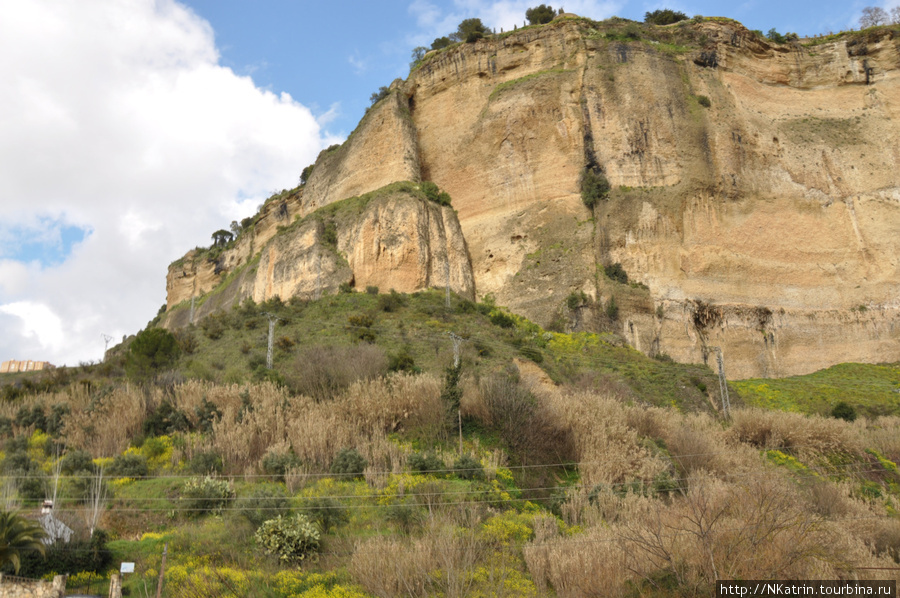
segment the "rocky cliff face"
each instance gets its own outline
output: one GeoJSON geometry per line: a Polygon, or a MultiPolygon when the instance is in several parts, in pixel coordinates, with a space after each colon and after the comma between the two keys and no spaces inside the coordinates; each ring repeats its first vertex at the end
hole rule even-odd
{"type": "MultiPolygon", "coordinates": [[[[570,16],[553,22],[430,54],[406,81],[393,84],[394,94],[374,107],[340,150],[322,153],[296,210],[302,217],[345,197],[375,189],[395,180],[431,180],[450,193],[461,229],[455,246],[469,248],[473,283],[467,287],[466,260],[452,259],[456,287],[487,295],[544,325],[583,329],[613,328],[643,352],[667,354],[680,361],[704,361],[714,345],[723,348],[730,377],[781,376],[809,372],[841,361],[895,361],[900,359],[900,271],[898,265],[900,210],[900,129],[898,125],[900,34],[890,30],[848,35],[810,45],[771,45],[732,21],[713,21],[639,30],[637,39],[624,23],[596,23],[570,16]],[[586,165],[602,171],[613,187],[608,199],[589,209],[580,201],[580,177],[586,165]],[[636,285],[620,284],[603,275],[603,267],[619,262],[636,285]],[[566,301],[572,293],[585,293],[588,301],[566,301]]],[[[345,227],[338,245],[358,282],[366,276],[384,289],[396,278],[427,286],[442,275],[425,264],[442,250],[394,251],[386,261],[370,245],[389,218],[414,219],[410,229],[425,230],[435,218],[405,208],[372,213],[364,224],[345,227]]],[[[170,288],[203,288],[210,275],[201,268],[179,279],[170,273],[170,288]]],[[[444,210],[444,234],[428,232],[427,239],[456,239],[455,220],[444,210]]],[[[308,288],[311,270],[293,275],[297,285],[279,287],[285,294],[308,288]]],[[[184,297],[184,290],[170,294],[170,301],[184,297]]]]}

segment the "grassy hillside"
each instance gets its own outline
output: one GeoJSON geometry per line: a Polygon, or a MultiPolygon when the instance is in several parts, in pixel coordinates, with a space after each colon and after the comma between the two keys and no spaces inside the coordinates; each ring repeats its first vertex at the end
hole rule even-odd
{"type": "MultiPolygon", "coordinates": [[[[23,574],[77,573],[70,585],[103,594],[108,573],[123,561],[137,564],[124,583],[131,596],[154,596],[164,547],[168,547],[164,595],[181,597],[582,596],[601,589],[616,596],[707,595],[714,579],[777,575],[786,578],[886,577],[865,567],[894,567],[900,560],[900,419],[871,413],[894,408],[876,395],[852,394],[862,389],[894,389],[890,367],[851,365],[808,376],[778,389],[795,409],[823,393],[830,380],[845,380],[845,393],[830,395],[873,407],[854,423],[827,417],[736,406],[732,421],[716,413],[718,382],[708,368],[651,360],[611,336],[551,334],[496,307],[453,298],[449,310],[439,290],[410,295],[343,293],[316,301],[243,306],[177,332],[178,356],[161,369],[140,369],[129,356],[138,340],[117,346],[106,363],[64,370],[6,385],[0,407],[4,501],[31,510],[55,488],[57,516],[75,529],[76,543],[53,548],[47,561],[27,554],[23,574]],[[278,317],[273,371],[264,367],[269,314],[278,317]],[[463,337],[459,378],[453,376],[450,331],[463,337]],[[539,367],[557,384],[538,381],[539,367]]],[[[757,380],[733,384],[751,404],[757,380]]]]}

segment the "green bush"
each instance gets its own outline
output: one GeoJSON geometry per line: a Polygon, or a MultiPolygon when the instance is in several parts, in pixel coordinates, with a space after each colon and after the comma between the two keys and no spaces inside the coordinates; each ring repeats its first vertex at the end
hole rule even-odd
{"type": "Polygon", "coordinates": [[[552,7],[541,3],[541,5],[527,9],[525,15],[530,25],[536,25],[545,24],[551,22],[557,14],[552,7]]]}
{"type": "Polygon", "coordinates": [[[502,311],[498,310],[491,313],[490,318],[491,323],[502,328],[511,328],[515,326],[515,321],[510,315],[502,311]]]}
{"type": "Polygon", "coordinates": [[[432,43],[431,48],[433,50],[437,50],[442,49],[451,45],[454,43],[448,36],[444,36],[435,39],[432,43]]]}
{"type": "Polygon", "coordinates": [[[482,38],[484,35],[489,33],[488,28],[483,25],[482,21],[478,18],[471,18],[463,20],[458,26],[458,30],[450,37],[458,41],[463,41],[470,43],[482,38]]]}
{"type": "Polygon", "coordinates": [[[214,478],[207,476],[200,478],[193,478],[187,481],[183,487],[181,496],[184,508],[188,516],[195,517],[209,512],[220,513],[223,507],[234,498],[234,492],[228,480],[214,478]]]}
{"type": "Polygon", "coordinates": [[[266,521],[287,513],[288,505],[288,500],[282,487],[272,484],[262,483],[264,484],[254,484],[248,495],[237,499],[235,503],[239,513],[257,528],[266,521]]]}
{"type": "Polygon", "coordinates": [[[392,289],[391,289],[389,294],[383,294],[379,296],[379,308],[385,312],[394,312],[407,304],[406,297],[392,289]]]}
{"type": "Polygon", "coordinates": [[[343,448],[336,455],[331,465],[330,472],[334,474],[354,477],[358,477],[362,475],[368,463],[364,457],[356,450],[352,448],[343,448]]]}
{"type": "Polygon", "coordinates": [[[213,451],[201,452],[194,455],[190,462],[190,470],[194,473],[200,475],[222,474],[224,467],[223,461],[220,455],[213,451]]]}
{"type": "Polygon", "coordinates": [[[388,362],[388,367],[389,371],[396,372],[402,371],[407,372],[413,372],[417,370],[414,359],[410,351],[409,347],[405,346],[398,352],[390,356],[388,362]]]}
{"type": "Polygon", "coordinates": [[[446,467],[445,463],[436,455],[432,453],[424,453],[416,452],[408,457],[407,464],[411,471],[415,473],[434,473],[438,475],[442,474],[446,467]]]}
{"type": "Polygon", "coordinates": [[[181,431],[189,431],[191,427],[190,421],[184,413],[176,408],[169,400],[163,400],[151,413],[144,421],[142,427],[142,432],[144,436],[158,436],[167,435],[181,431]]]}
{"type": "Polygon", "coordinates": [[[580,184],[582,200],[585,206],[591,209],[600,201],[608,197],[611,187],[609,182],[603,173],[599,169],[595,168],[586,167],[582,174],[580,184]]]}
{"type": "Polygon", "coordinates": [[[648,24],[661,25],[667,25],[686,20],[688,19],[687,15],[679,11],[674,11],[670,9],[660,9],[650,12],[646,12],[645,15],[644,22],[648,24]]]}
{"type": "Polygon", "coordinates": [[[696,95],[695,97],[699,105],[700,105],[706,108],[711,108],[711,101],[707,96],[703,95],[696,95]]]}
{"type": "Polygon", "coordinates": [[[274,519],[266,521],[260,526],[255,535],[256,541],[267,554],[276,555],[283,562],[299,562],[319,549],[320,532],[316,527],[305,515],[298,514],[289,517],[279,516],[274,519]]]}
{"type": "Polygon", "coordinates": [[[834,407],[831,412],[831,416],[835,418],[842,419],[849,422],[854,422],[858,416],[854,407],[845,401],[839,401],[834,407]]]}
{"type": "Polygon", "coordinates": [[[290,470],[298,467],[302,464],[300,458],[292,452],[281,453],[269,452],[262,459],[261,463],[264,473],[272,477],[273,481],[279,481],[284,482],[286,473],[290,470]]]}
{"type": "Polygon", "coordinates": [[[424,512],[422,508],[407,499],[406,501],[388,506],[385,512],[385,517],[387,521],[398,526],[401,532],[409,536],[412,530],[421,524],[424,518],[424,512]]]}
{"type": "Polygon", "coordinates": [[[604,267],[604,273],[606,277],[614,281],[624,284],[628,284],[628,275],[620,263],[615,263],[604,267]]]}
{"type": "Polygon", "coordinates": [[[465,480],[479,480],[484,478],[484,471],[480,462],[476,459],[468,455],[463,455],[453,463],[454,474],[458,477],[465,480]]]}
{"type": "Polygon", "coordinates": [[[106,473],[113,477],[141,478],[150,475],[146,456],[130,453],[117,455],[106,469],[106,473]]]}
{"type": "Polygon", "coordinates": [[[379,291],[379,286],[370,285],[366,287],[366,293],[372,295],[378,295],[379,291]]]}
{"type": "Polygon", "coordinates": [[[204,398],[201,404],[195,410],[198,421],[197,428],[202,432],[207,433],[212,431],[212,425],[222,417],[222,411],[214,404],[204,398]]]}
{"type": "Polygon", "coordinates": [[[611,297],[606,307],[606,314],[609,319],[614,321],[618,319],[619,312],[619,308],[615,299],[615,297],[611,297]]]}
{"type": "Polygon", "coordinates": [[[322,532],[327,533],[332,529],[343,523],[347,523],[349,519],[347,508],[331,497],[324,496],[322,497],[313,497],[306,500],[302,506],[310,518],[317,522],[322,532]]]}
{"type": "Polygon", "coordinates": [[[372,93],[370,97],[370,106],[373,106],[390,95],[390,89],[386,86],[381,86],[377,91],[372,93]]]}
{"type": "Polygon", "coordinates": [[[63,475],[72,475],[84,471],[93,471],[94,467],[91,455],[86,451],[78,449],[69,451],[63,455],[60,461],[60,473],[63,475]]]}
{"type": "Polygon", "coordinates": [[[451,199],[448,193],[441,191],[435,183],[428,181],[420,183],[420,188],[428,200],[429,200],[440,205],[449,206],[451,205],[451,199]]]}
{"type": "Polygon", "coordinates": [[[588,298],[586,294],[582,291],[574,291],[566,298],[566,305],[568,309],[573,311],[580,307],[584,305],[588,302],[588,298]]]}
{"type": "Polygon", "coordinates": [[[352,294],[354,291],[353,283],[349,282],[344,282],[339,284],[338,292],[342,294],[352,294]]]}

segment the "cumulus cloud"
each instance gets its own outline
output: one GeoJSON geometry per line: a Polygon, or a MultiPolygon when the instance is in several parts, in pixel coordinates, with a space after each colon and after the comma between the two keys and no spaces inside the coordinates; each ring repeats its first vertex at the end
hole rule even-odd
{"type": "Polygon", "coordinates": [[[5,5],[0,14],[0,359],[37,359],[69,364],[102,356],[101,332],[119,336],[142,328],[164,301],[166,265],[195,245],[209,244],[211,232],[247,215],[273,191],[295,186],[302,167],[312,162],[320,149],[332,142],[313,113],[288,96],[257,88],[252,80],[220,65],[211,26],[175,0],[32,0],[5,5]],[[58,262],[21,257],[22,231],[29,231],[29,243],[54,243],[67,251],[58,262]],[[58,230],[84,230],[74,244],[59,244],[58,230]]]}

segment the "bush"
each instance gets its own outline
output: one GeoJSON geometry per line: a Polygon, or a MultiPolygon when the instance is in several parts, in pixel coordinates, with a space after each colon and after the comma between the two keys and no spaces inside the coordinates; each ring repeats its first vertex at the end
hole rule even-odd
{"type": "Polygon", "coordinates": [[[142,478],[149,476],[149,469],[147,459],[145,456],[132,453],[127,453],[116,456],[111,464],[106,468],[106,472],[112,477],[142,478]]]}
{"type": "Polygon", "coordinates": [[[674,11],[670,9],[660,9],[650,12],[646,12],[645,15],[644,22],[648,24],[659,25],[667,25],[686,20],[688,19],[687,15],[679,11],[674,11]]]}
{"type": "Polygon", "coordinates": [[[324,496],[322,497],[314,497],[307,499],[304,503],[304,508],[310,518],[317,522],[322,532],[327,533],[332,529],[343,523],[349,522],[349,518],[347,508],[331,497],[324,496]]]}
{"type": "Polygon", "coordinates": [[[235,500],[239,513],[257,528],[265,522],[284,514],[289,505],[283,489],[279,486],[271,484],[255,484],[248,495],[235,500]]]}
{"type": "Polygon", "coordinates": [[[184,413],[179,410],[168,400],[163,400],[151,413],[144,421],[142,427],[142,433],[146,436],[158,436],[169,435],[175,432],[184,431],[189,431],[191,427],[190,421],[184,413]]]}
{"type": "Polygon", "coordinates": [[[448,193],[441,191],[435,183],[428,181],[420,183],[420,188],[428,200],[443,206],[451,206],[451,199],[448,193]]]}
{"type": "Polygon", "coordinates": [[[591,209],[600,201],[608,197],[611,187],[609,182],[603,173],[597,168],[586,167],[583,172],[580,183],[582,200],[585,206],[591,209]]]}
{"type": "Polygon", "coordinates": [[[358,477],[362,475],[368,463],[364,457],[356,450],[352,448],[344,448],[339,451],[335,457],[330,468],[330,473],[352,477],[358,477]]]}
{"type": "Polygon", "coordinates": [[[366,288],[366,293],[372,295],[378,295],[379,291],[379,286],[369,285],[366,288]]]}
{"type": "Polygon", "coordinates": [[[615,299],[615,297],[611,297],[606,307],[606,314],[609,319],[613,321],[617,320],[619,315],[619,308],[615,299]]]}
{"type": "Polygon", "coordinates": [[[393,289],[391,289],[389,294],[384,294],[379,296],[379,307],[382,311],[389,312],[394,312],[406,305],[406,299],[402,294],[398,293],[393,289]]]}
{"type": "Polygon", "coordinates": [[[832,417],[850,422],[856,421],[857,413],[853,406],[844,401],[839,401],[834,407],[831,412],[832,417]]]}
{"type": "Polygon", "coordinates": [[[530,25],[536,25],[545,24],[551,22],[556,15],[556,14],[552,6],[543,4],[526,10],[525,15],[530,25]]]}
{"type": "Polygon", "coordinates": [[[191,460],[190,465],[190,469],[194,474],[202,475],[221,474],[224,469],[223,461],[220,455],[213,451],[197,453],[191,460]]]}
{"type": "Polygon", "coordinates": [[[267,554],[276,555],[283,562],[299,562],[319,549],[320,533],[305,515],[297,514],[290,517],[279,516],[263,523],[255,534],[256,541],[267,554]]]}
{"type": "Polygon", "coordinates": [[[284,482],[286,473],[290,470],[298,467],[302,464],[300,458],[292,452],[281,453],[273,452],[268,452],[262,459],[261,463],[264,473],[272,477],[274,481],[284,482]]]}
{"type": "Polygon", "coordinates": [[[202,478],[192,478],[185,483],[182,492],[183,507],[186,511],[188,516],[198,516],[210,512],[220,513],[222,508],[226,506],[229,500],[234,499],[234,492],[227,480],[214,478],[207,476],[202,478]]]}
{"type": "Polygon", "coordinates": [[[465,480],[478,480],[484,478],[484,471],[480,462],[476,459],[468,455],[463,455],[453,463],[454,474],[458,477],[465,480]]]}
{"type": "Polygon", "coordinates": [[[431,50],[438,50],[449,46],[455,43],[449,37],[445,36],[434,39],[436,40],[432,41],[431,50]]]}
{"type": "Polygon", "coordinates": [[[707,96],[703,95],[699,95],[695,96],[698,103],[700,105],[706,108],[710,108],[711,104],[710,100],[707,96]]]}
{"type": "Polygon", "coordinates": [[[197,428],[202,432],[207,433],[212,431],[212,425],[222,417],[222,411],[214,404],[209,401],[204,397],[201,404],[195,410],[198,421],[197,428]]]}
{"type": "Polygon", "coordinates": [[[489,33],[488,28],[483,25],[482,21],[478,18],[470,18],[462,21],[458,26],[457,31],[451,36],[457,41],[463,41],[470,43],[482,38],[485,34],[489,33]]]}
{"type": "Polygon", "coordinates": [[[180,353],[177,341],[172,334],[162,328],[151,328],[138,333],[130,346],[126,361],[126,372],[132,379],[145,379],[155,372],[171,365],[176,361],[180,353]]]}
{"type": "Polygon", "coordinates": [[[46,418],[43,407],[39,405],[35,405],[30,409],[25,406],[21,407],[17,412],[15,421],[18,426],[24,428],[32,426],[37,430],[45,431],[47,424],[46,418]]]}
{"type": "Polygon", "coordinates": [[[416,371],[415,361],[408,346],[404,346],[398,353],[390,356],[388,364],[388,369],[393,372],[397,372],[401,371],[406,372],[412,372],[416,371]]]}
{"type": "Polygon", "coordinates": [[[344,282],[339,284],[338,292],[342,294],[352,294],[354,291],[353,283],[349,282],[344,282]]]}
{"type": "Polygon", "coordinates": [[[604,273],[606,277],[614,281],[624,284],[628,284],[628,275],[620,263],[615,263],[604,267],[604,273]]]}
{"type": "Polygon", "coordinates": [[[440,475],[446,469],[446,465],[437,455],[430,453],[422,453],[416,452],[408,457],[407,464],[412,472],[417,473],[433,473],[440,475]]]}
{"type": "Polygon", "coordinates": [[[511,328],[515,326],[515,321],[508,313],[498,310],[491,313],[490,318],[491,323],[502,328],[511,328]]]}
{"type": "Polygon", "coordinates": [[[373,106],[390,95],[390,89],[386,86],[381,86],[377,91],[372,93],[370,97],[370,106],[373,106]]]}
{"type": "Polygon", "coordinates": [[[60,473],[63,475],[73,475],[85,471],[92,472],[94,467],[91,455],[87,451],[81,450],[72,450],[63,455],[60,461],[60,473]]]}

